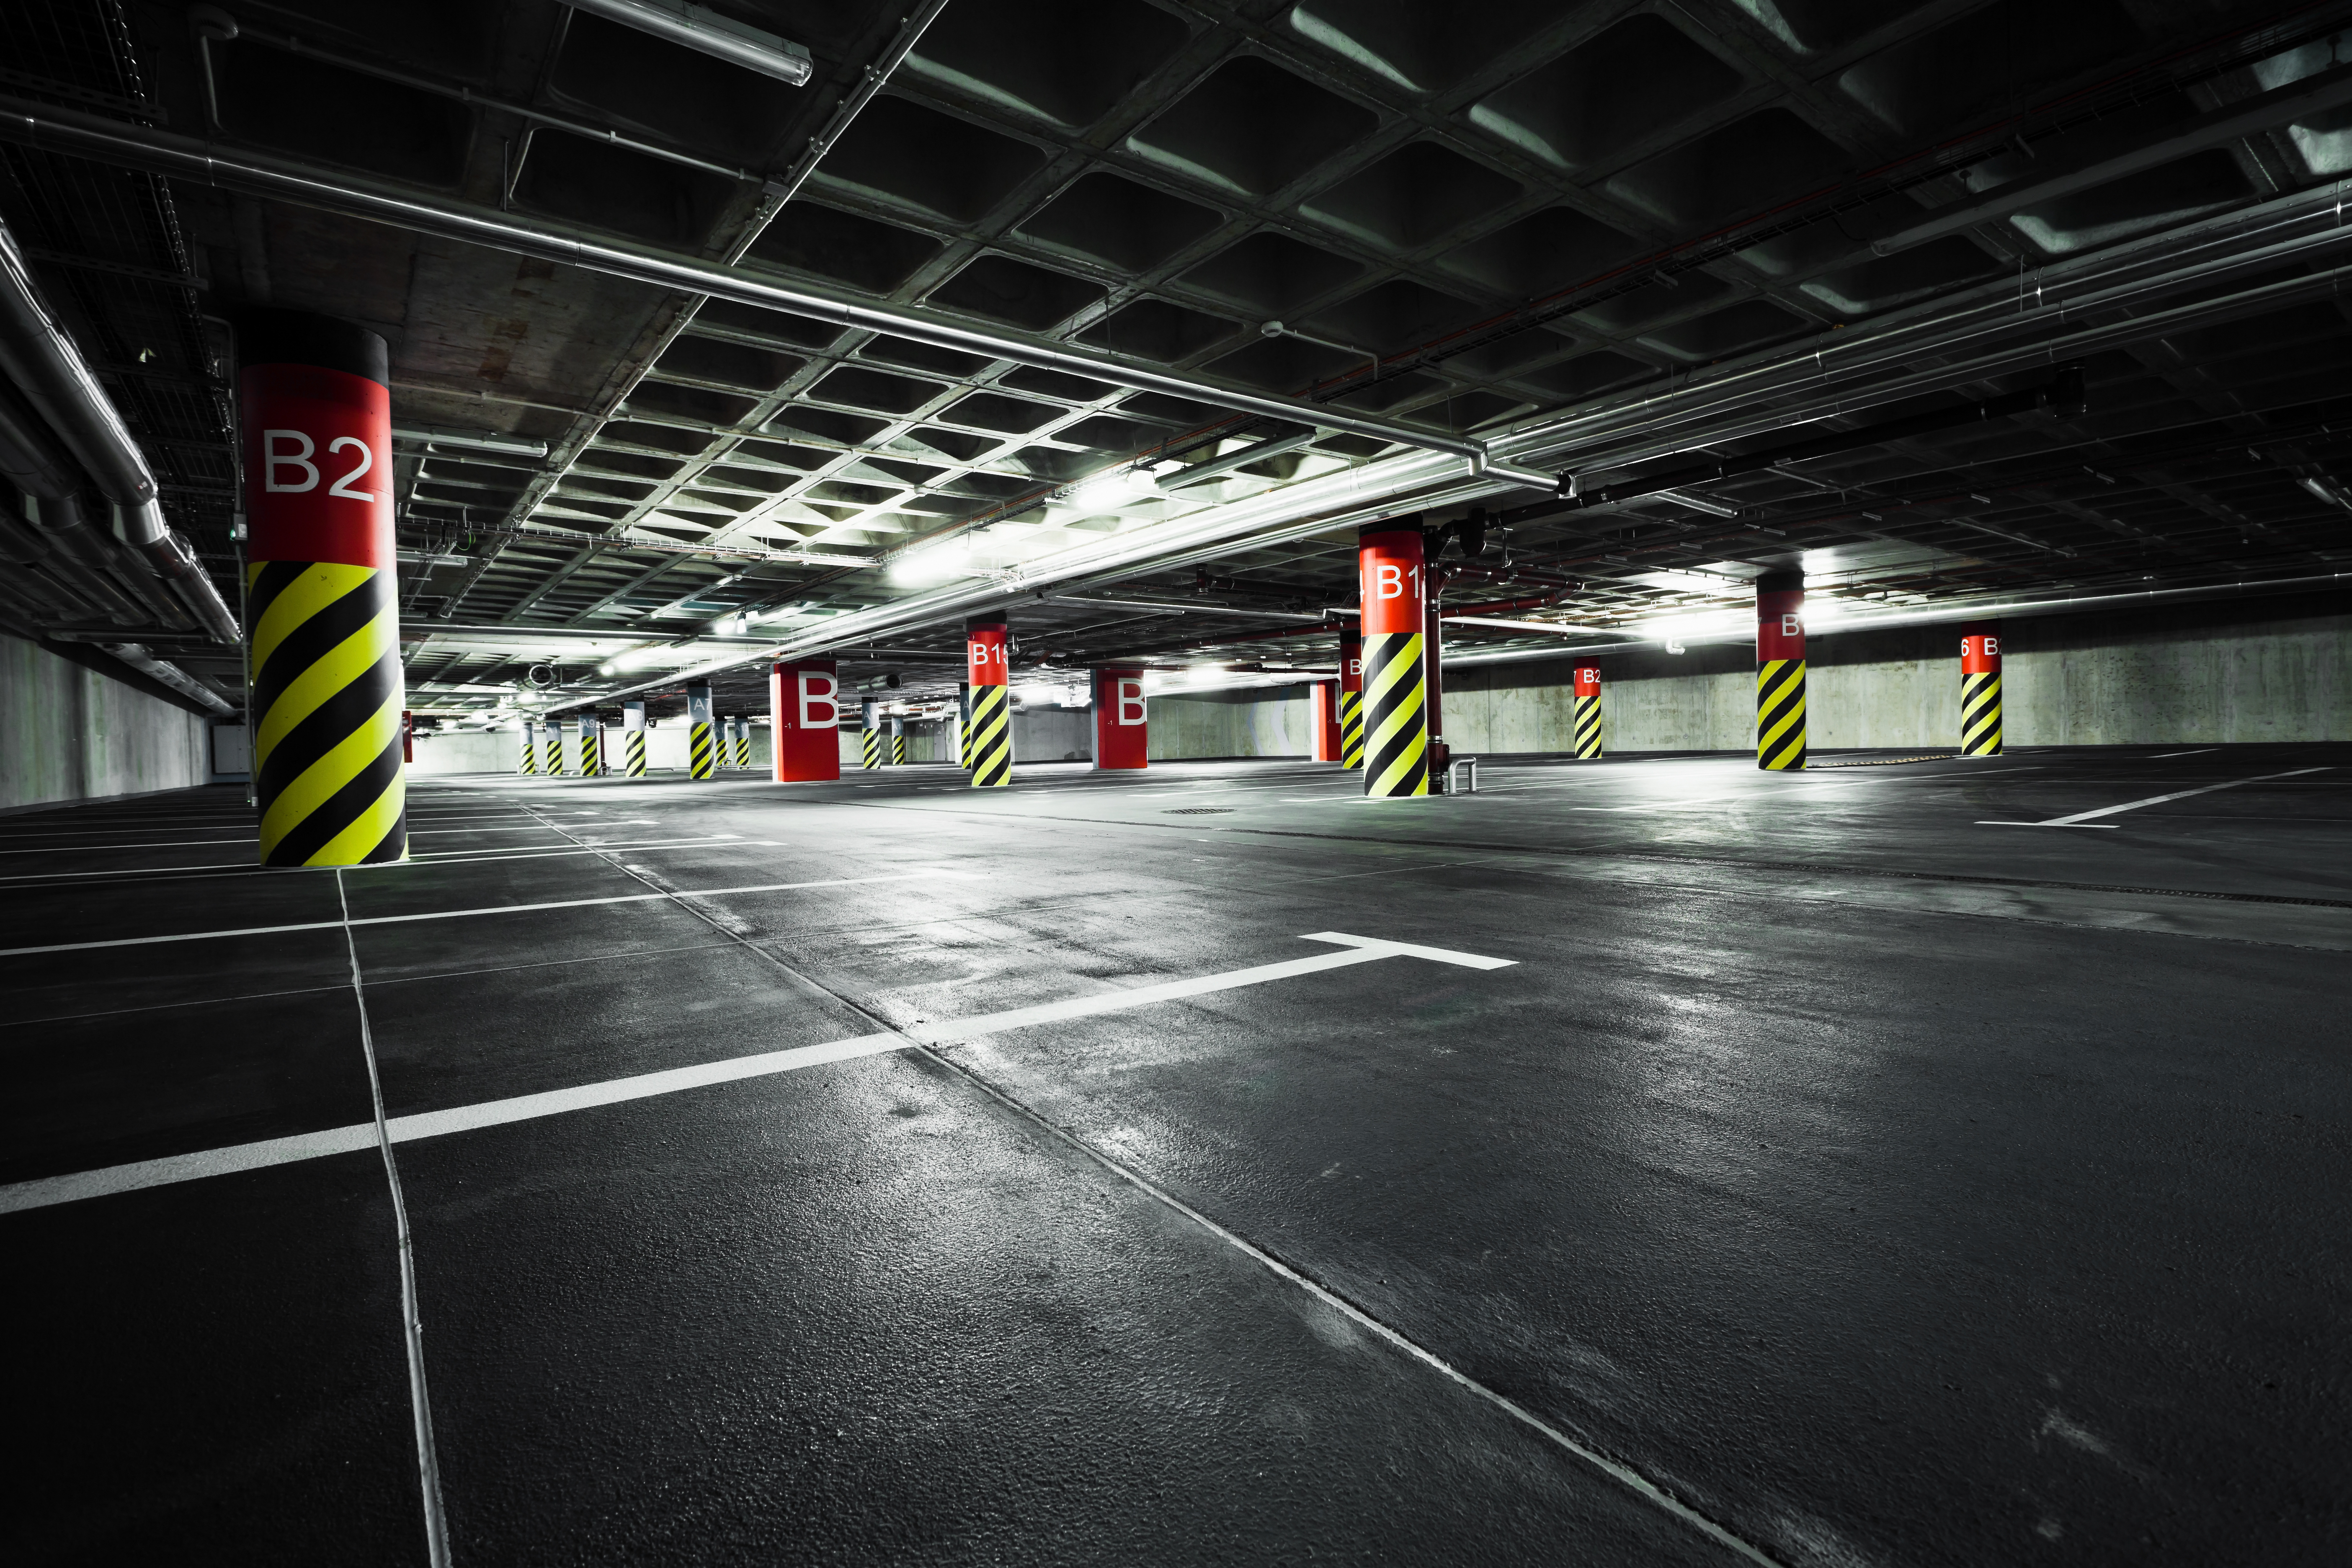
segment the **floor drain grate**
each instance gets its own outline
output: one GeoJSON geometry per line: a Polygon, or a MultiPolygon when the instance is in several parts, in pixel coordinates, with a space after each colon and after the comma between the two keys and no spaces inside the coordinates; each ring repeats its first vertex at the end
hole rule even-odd
{"type": "Polygon", "coordinates": [[[1183,807],[1180,808],[1166,808],[1162,814],[1176,815],[1193,815],[1229,814],[1235,808],[1204,807],[1183,807]]]}

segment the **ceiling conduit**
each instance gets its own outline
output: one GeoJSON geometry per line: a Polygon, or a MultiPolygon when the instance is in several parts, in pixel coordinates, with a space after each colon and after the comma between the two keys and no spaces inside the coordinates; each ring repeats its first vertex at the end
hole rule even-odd
{"type": "Polygon", "coordinates": [[[418,194],[252,151],[225,153],[208,143],[164,132],[0,95],[0,139],[408,229],[614,276],[937,346],[1090,377],[1134,390],[1159,392],[1314,427],[1356,434],[1444,455],[1468,464],[1471,471],[1549,492],[1557,486],[1556,474],[1494,461],[1486,442],[1432,432],[1418,426],[1235,387],[1182,373],[1159,371],[1049,340],[957,323],[917,308],[857,298],[586,231],[418,194]]]}
{"type": "Polygon", "coordinates": [[[172,587],[177,605],[128,572],[126,581],[167,626],[185,626],[189,615],[218,643],[234,645],[241,640],[236,622],[184,540],[167,526],[160,509],[156,479],[118,413],[70,339],[42,301],[12,231],[0,222],[0,368],[32,405],[116,511],[116,529],[153,575],[172,587]]]}

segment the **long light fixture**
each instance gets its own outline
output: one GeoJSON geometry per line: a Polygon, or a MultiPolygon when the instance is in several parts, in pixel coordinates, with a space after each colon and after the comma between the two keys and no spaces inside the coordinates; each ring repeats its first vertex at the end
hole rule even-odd
{"type": "Polygon", "coordinates": [[[814,74],[813,62],[805,47],[730,19],[707,8],[676,0],[567,0],[573,9],[588,12],[646,34],[795,86],[804,85],[814,74]]]}

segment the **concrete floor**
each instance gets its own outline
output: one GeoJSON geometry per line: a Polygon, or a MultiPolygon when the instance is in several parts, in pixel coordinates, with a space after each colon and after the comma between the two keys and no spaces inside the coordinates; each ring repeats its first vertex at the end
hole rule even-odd
{"type": "Polygon", "coordinates": [[[0,1527],[9,1562],[420,1562],[436,1492],[455,1562],[2283,1563],[2341,1560],[2350,1547],[2352,1183],[2352,747],[2079,750],[1764,776],[1739,757],[1494,765],[1476,797],[1366,803],[1352,775],[1306,764],[1170,765],[1126,777],[1043,766],[983,796],[940,767],[818,786],[478,777],[414,791],[415,863],[342,874],[253,871],[250,817],[221,789],[1,819],[0,1227],[10,1265],[18,1500],[0,1527]],[[431,1410],[427,1489],[412,1385],[431,1410]],[[2179,795],[2063,828],[2032,824],[2179,795]]]}

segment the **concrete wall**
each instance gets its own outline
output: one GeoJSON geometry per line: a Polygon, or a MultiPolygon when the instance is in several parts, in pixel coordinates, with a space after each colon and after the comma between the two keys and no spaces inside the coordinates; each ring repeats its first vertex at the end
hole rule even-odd
{"type": "Polygon", "coordinates": [[[5,723],[5,741],[0,741],[0,810],[196,786],[205,783],[209,773],[209,721],[56,656],[35,643],[0,636],[0,723],[5,723]]]}
{"type": "MultiPolygon", "coordinates": [[[[2136,744],[2352,740],[2352,616],[2342,595],[2088,616],[2018,618],[2004,624],[2004,731],[2007,744],[2136,744]]],[[[1955,747],[1958,727],[1958,625],[1813,635],[1808,645],[1808,742],[1813,749],[1955,747]]],[[[1672,656],[1656,647],[1601,655],[1605,746],[1622,751],[1747,750],[1753,745],[1754,678],[1750,648],[1717,646],[1672,656]]],[[[1458,753],[1557,752],[1570,750],[1570,657],[1448,670],[1444,700],[1444,737],[1458,753]]]]}
{"type": "Polygon", "coordinates": [[[1311,754],[1307,689],[1303,685],[1243,690],[1157,695],[1148,699],[1149,758],[1153,761],[1244,757],[1305,757],[1311,754]]]}

